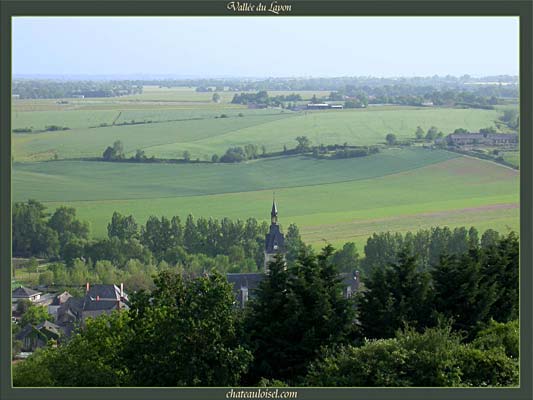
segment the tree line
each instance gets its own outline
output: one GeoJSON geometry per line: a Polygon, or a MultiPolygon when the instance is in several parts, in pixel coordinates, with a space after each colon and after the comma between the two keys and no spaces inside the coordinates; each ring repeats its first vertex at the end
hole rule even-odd
{"type": "Polygon", "coordinates": [[[171,270],[161,271],[154,281],[154,289],[131,294],[129,310],[91,320],[68,341],[57,348],[49,347],[38,351],[26,361],[14,366],[14,386],[379,386],[448,386],[465,387],[518,385],[518,237],[511,232],[486,247],[472,245],[462,255],[442,254],[437,264],[429,271],[418,271],[417,257],[404,248],[395,255],[398,261],[373,268],[362,289],[352,299],[343,296],[333,247],[327,246],[318,254],[300,251],[293,262],[285,262],[280,256],[269,265],[270,272],[260,283],[255,295],[243,310],[236,307],[232,289],[224,277],[215,271],[195,277],[171,270]]]}
{"type": "Polygon", "coordinates": [[[90,81],[62,80],[58,81],[49,79],[15,79],[13,82],[12,93],[21,97],[21,99],[66,98],[78,96],[91,97],[112,97],[124,95],[129,95],[143,93],[143,86],[126,80],[122,81],[115,80],[109,81],[90,81]]]}

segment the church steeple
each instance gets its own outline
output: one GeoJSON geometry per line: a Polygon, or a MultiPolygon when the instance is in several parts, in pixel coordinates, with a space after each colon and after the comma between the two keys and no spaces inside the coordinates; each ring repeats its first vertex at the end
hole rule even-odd
{"type": "Polygon", "coordinates": [[[285,239],[283,234],[281,233],[279,224],[278,223],[278,212],[275,197],[273,199],[271,213],[271,223],[269,231],[265,238],[265,263],[264,261],[265,272],[268,273],[268,264],[276,259],[276,255],[280,254],[284,256],[285,250],[285,239]]]}
{"type": "Polygon", "coordinates": [[[272,224],[277,225],[278,220],[277,215],[278,217],[277,205],[276,207],[275,199],[273,199],[271,214],[271,222],[272,224]]]}

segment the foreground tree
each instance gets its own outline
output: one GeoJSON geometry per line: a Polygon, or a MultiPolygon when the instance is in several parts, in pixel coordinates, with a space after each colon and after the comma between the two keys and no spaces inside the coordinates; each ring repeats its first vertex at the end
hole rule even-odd
{"type": "Polygon", "coordinates": [[[234,297],[231,287],[222,275],[214,273],[192,280],[183,278],[181,274],[164,271],[155,280],[156,289],[150,294],[142,293],[132,297],[130,312],[131,318],[129,325],[132,332],[131,339],[124,353],[124,357],[131,371],[133,384],[143,386],[233,386],[238,384],[241,376],[247,369],[252,357],[250,353],[239,344],[237,335],[239,318],[233,305],[234,297]]]}
{"type": "Polygon", "coordinates": [[[337,344],[354,338],[355,332],[353,303],[343,297],[336,268],[330,261],[334,249],[328,245],[319,256],[301,254],[294,264],[287,267],[283,259],[279,257],[269,265],[269,273],[260,284],[255,297],[251,302],[245,322],[245,331],[247,335],[247,341],[254,354],[254,360],[248,379],[249,383],[257,383],[261,378],[278,379],[291,384],[297,384],[306,373],[308,364],[319,354],[321,346],[337,344]]]}
{"type": "Polygon", "coordinates": [[[87,320],[83,330],[79,331],[67,342],[56,348],[49,347],[38,350],[27,360],[13,367],[13,381],[15,386],[65,386],[69,387],[90,386],[127,386],[130,382],[127,361],[122,358],[121,353],[127,345],[127,342],[131,336],[127,323],[129,319],[127,311],[106,316],[87,320]]]}
{"type": "Polygon", "coordinates": [[[403,250],[399,256],[399,261],[393,265],[373,269],[365,283],[366,290],[358,294],[359,302],[359,318],[365,337],[372,338],[384,338],[393,337],[396,331],[407,325],[421,329],[431,324],[432,296],[430,289],[430,274],[418,271],[415,257],[410,256],[403,250]]]}
{"type": "Polygon", "coordinates": [[[312,364],[304,384],[312,386],[357,387],[361,386],[380,387],[450,387],[513,386],[518,384],[518,363],[500,348],[482,349],[473,345],[462,344],[460,336],[453,332],[449,326],[426,329],[422,334],[411,328],[397,332],[394,338],[366,341],[362,347],[346,346],[324,350],[323,356],[312,364]]]}

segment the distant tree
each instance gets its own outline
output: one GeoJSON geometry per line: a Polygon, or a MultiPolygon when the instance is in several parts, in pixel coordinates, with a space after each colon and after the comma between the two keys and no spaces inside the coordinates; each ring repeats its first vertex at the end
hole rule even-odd
{"type": "Polygon", "coordinates": [[[228,149],[224,155],[220,158],[220,162],[227,163],[239,162],[244,161],[248,158],[247,157],[245,150],[241,147],[233,147],[228,149]]]}
{"type": "Polygon", "coordinates": [[[20,321],[20,325],[24,327],[29,324],[37,325],[45,321],[52,321],[54,320],[53,316],[49,314],[46,307],[34,305],[31,305],[22,316],[20,321]]]}
{"type": "Polygon", "coordinates": [[[26,299],[22,299],[18,301],[16,305],[16,311],[20,314],[24,314],[29,308],[33,306],[33,304],[30,300],[26,299]]]}
{"type": "Polygon", "coordinates": [[[388,145],[393,145],[395,144],[397,140],[396,135],[395,135],[391,133],[387,134],[385,138],[388,145]]]}
{"type": "Polygon", "coordinates": [[[80,239],[88,239],[90,230],[88,222],[80,220],[76,218],[76,209],[72,207],[59,206],[49,219],[48,226],[57,232],[59,239],[61,248],[71,239],[75,238],[80,239]]]}
{"type": "Polygon", "coordinates": [[[286,259],[290,262],[296,260],[299,255],[304,252],[306,248],[304,243],[301,238],[298,227],[294,224],[290,224],[287,230],[285,237],[286,259]]]}
{"type": "Polygon", "coordinates": [[[359,255],[357,251],[355,243],[351,242],[348,242],[344,244],[342,249],[338,250],[334,253],[332,257],[332,261],[337,267],[341,271],[345,272],[349,272],[353,271],[357,269],[359,265],[359,255]]]}
{"type": "Polygon", "coordinates": [[[124,159],[125,155],[124,154],[124,150],[123,143],[119,140],[118,140],[114,142],[112,147],[108,146],[103,153],[102,158],[105,161],[114,161],[124,159]]]}
{"type": "Polygon", "coordinates": [[[48,226],[46,219],[47,215],[45,206],[34,200],[29,200],[25,203],[17,202],[13,204],[12,215],[12,250],[14,256],[23,257],[38,256],[49,257],[53,257],[57,255],[59,251],[59,241],[57,233],[48,226]]]}
{"type": "Polygon", "coordinates": [[[109,238],[116,237],[124,241],[128,241],[135,238],[139,238],[139,230],[138,225],[132,215],[124,216],[119,213],[115,211],[112,216],[111,221],[107,226],[108,236],[109,238]]]}
{"type": "Polygon", "coordinates": [[[500,236],[498,232],[492,229],[487,229],[483,234],[481,238],[481,247],[486,249],[497,244],[500,238],[500,236]]]}
{"type": "Polygon", "coordinates": [[[150,216],[146,222],[145,226],[141,227],[141,244],[147,247],[151,251],[158,261],[162,260],[166,253],[177,246],[183,245],[184,241],[183,235],[184,235],[180,219],[178,217],[174,217],[170,220],[163,216],[160,221],[156,216],[150,216]]]}
{"type": "Polygon", "coordinates": [[[494,127],[490,126],[492,127],[484,128],[480,129],[479,132],[479,133],[484,134],[492,134],[497,133],[497,131],[494,127]]]}
{"type": "Polygon", "coordinates": [[[416,139],[423,139],[425,134],[423,130],[419,125],[416,130],[415,135],[416,139]]]}
{"type": "Polygon", "coordinates": [[[219,156],[217,154],[213,154],[211,158],[211,162],[215,163],[219,162],[219,156]]]}
{"type": "Polygon", "coordinates": [[[191,155],[189,151],[185,150],[183,153],[183,159],[187,162],[189,162],[191,159],[191,155]]]}
{"type": "Polygon", "coordinates": [[[212,101],[216,103],[219,103],[221,99],[221,96],[217,93],[215,92],[212,97],[212,101]]]}
{"type": "Polygon", "coordinates": [[[244,149],[247,159],[253,159],[257,158],[258,154],[258,146],[253,144],[248,144],[244,146],[244,149]]]}
{"type": "Polygon", "coordinates": [[[513,129],[517,129],[519,125],[519,114],[517,110],[515,109],[507,109],[506,111],[505,109],[503,115],[499,118],[502,122],[506,123],[509,128],[513,129]]]}
{"type": "Polygon", "coordinates": [[[114,152],[112,147],[108,146],[103,153],[102,157],[104,161],[109,161],[114,160],[114,152]]]}
{"type": "Polygon", "coordinates": [[[146,158],[147,158],[144,150],[138,149],[136,151],[135,157],[134,155],[135,160],[139,161],[146,160],[146,158]]]}
{"type": "Polygon", "coordinates": [[[453,133],[456,134],[465,134],[469,133],[468,130],[467,130],[463,128],[458,128],[456,129],[455,129],[453,133]]]}
{"type": "Polygon", "coordinates": [[[304,152],[309,151],[311,143],[311,142],[308,137],[304,136],[299,136],[295,138],[298,144],[297,143],[296,150],[299,152],[304,152]]]}
{"type": "Polygon", "coordinates": [[[438,133],[438,129],[434,126],[431,126],[428,130],[425,138],[426,140],[431,141],[437,138],[438,133]]]}
{"type": "Polygon", "coordinates": [[[49,286],[53,284],[53,276],[54,276],[52,271],[43,271],[39,276],[39,285],[49,286]]]}
{"type": "Polygon", "coordinates": [[[124,148],[123,143],[119,140],[118,140],[113,143],[113,150],[115,158],[120,159],[124,158],[124,148]]]}

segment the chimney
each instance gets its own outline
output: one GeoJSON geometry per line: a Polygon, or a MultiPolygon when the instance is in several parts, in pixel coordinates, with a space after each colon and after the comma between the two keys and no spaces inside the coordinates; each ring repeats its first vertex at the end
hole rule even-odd
{"type": "Polygon", "coordinates": [[[122,284],[121,282],[120,287],[120,299],[123,300],[124,298],[123,282],[122,284]]]}
{"type": "Polygon", "coordinates": [[[96,297],[96,301],[99,301],[100,299],[101,298],[97,295],[96,297]]]}
{"type": "Polygon", "coordinates": [[[90,286],[89,282],[88,281],[86,284],[86,291],[88,294],[90,286]]]}

